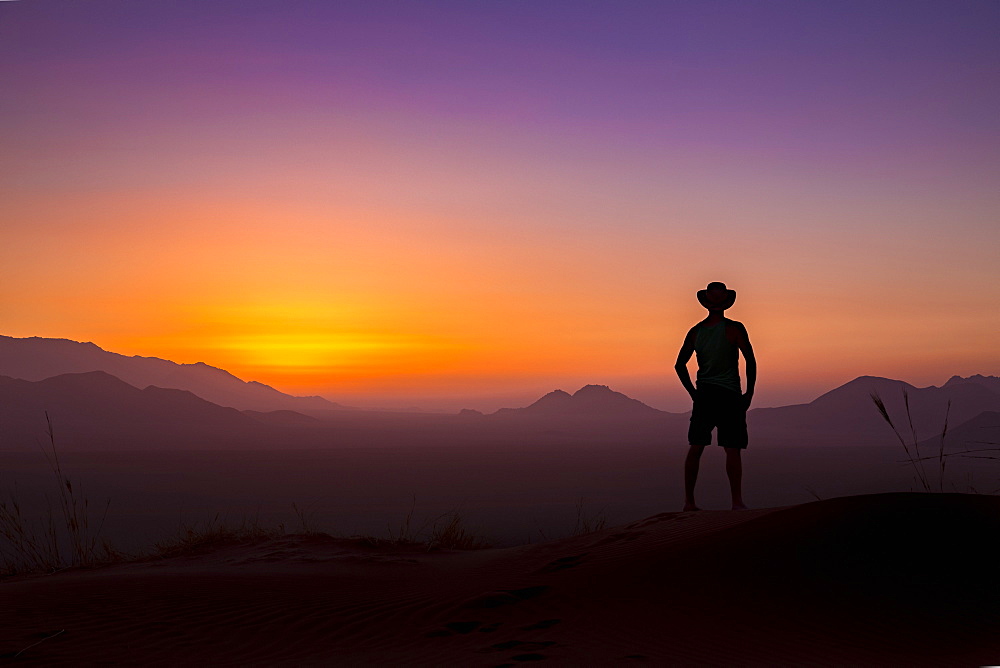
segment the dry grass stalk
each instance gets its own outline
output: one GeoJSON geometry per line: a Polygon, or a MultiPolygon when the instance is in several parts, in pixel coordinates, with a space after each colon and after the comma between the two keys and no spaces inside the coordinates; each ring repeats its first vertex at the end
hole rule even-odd
{"type": "Polygon", "coordinates": [[[28,650],[48,640],[56,637],[65,632],[65,629],[61,629],[61,630],[46,636],[32,644],[25,647],[13,655],[11,658],[15,659],[28,650]]]}
{"type": "Polygon", "coordinates": [[[89,501],[85,496],[79,495],[70,478],[64,474],[58,454],[52,421],[49,414],[45,412],[48,448],[39,444],[57,484],[60,522],[50,500],[46,495],[47,511],[40,525],[26,517],[15,492],[11,493],[9,501],[0,502],[0,576],[34,572],[51,572],[72,566],[87,566],[118,560],[123,556],[100,537],[110,504],[110,499],[106,502],[100,522],[95,530],[91,530],[89,501]]]}
{"type": "MultiPolygon", "coordinates": [[[[884,403],[876,392],[869,394],[880,413],[893,430],[897,438],[903,446],[909,462],[914,469],[925,491],[931,491],[931,485],[924,468],[924,462],[936,459],[938,464],[938,490],[942,493],[947,464],[947,459],[952,456],[962,458],[999,460],[1000,456],[976,454],[987,452],[1000,452],[1000,448],[967,449],[956,452],[945,452],[945,440],[947,435],[950,414],[951,400],[947,402],[943,426],[939,438],[939,446],[937,454],[925,455],[920,455],[918,442],[910,413],[908,398],[905,388],[903,392],[904,404],[911,429],[913,452],[909,447],[890,417],[884,403]]],[[[968,489],[977,494],[981,492],[972,485],[971,477],[967,484],[968,489]]],[[[991,445],[999,445],[994,441],[971,441],[969,442],[991,445]]],[[[1000,489],[989,492],[994,493],[1000,489]]]]}
{"type": "Polygon", "coordinates": [[[226,545],[254,543],[275,538],[283,534],[279,529],[266,529],[260,524],[259,517],[248,518],[244,517],[239,524],[232,524],[225,520],[220,520],[220,515],[216,514],[214,518],[203,526],[194,525],[181,528],[176,537],[155,543],[155,557],[168,558],[187,555],[226,545]]]}
{"type": "Polygon", "coordinates": [[[950,415],[951,400],[949,399],[947,403],[944,421],[939,443],[939,491],[943,493],[943,482],[945,474],[946,462],[945,451],[945,439],[948,427],[948,419],[950,415]]]}
{"type": "Polygon", "coordinates": [[[47,522],[45,530],[39,531],[24,515],[16,495],[12,494],[9,501],[0,502],[0,570],[1,575],[12,575],[28,572],[42,572],[56,570],[62,566],[57,547],[57,541],[49,534],[54,528],[54,522],[47,522]]]}
{"type": "Polygon", "coordinates": [[[909,407],[908,395],[904,387],[903,392],[904,404],[913,439],[913,453],[892,420],[883,401],[877,392],[871,392],[870,396],[883,418],[889,425],[903,447],[909,462],[913,468],[924,491],[931,491],[931,487],[927,478],[919,452],[916,436],[909,407]]]}
{"type": "Polygon", "coordinates": [[[308,512],[308,508],[303,508],[293,501],[292,507],[298,521],[299,534],[308,535],[313,535],[321,533],[312,528],[311,514],[308,512]]]}
{"type": "MultiPolygon", "coordinates": [[[[69,538],[70,564],[75,566],[91,564],[98,560],[98,541],[110,504],[110,499],[106,502],[100,524],[95,532],[90,531],[89,500],[85,497],[79,498],[74,490],[72,480],[63,474],[57,451],[51,418],[46,410],[45,414],[50,453],[42,448],[53,474],[56,478],[59,493],[60,509],[69,538]]],[[[55,531],[49,534],[55,537],[55,531]]]]}
{"type": "MultiPolygon", "coordinates": [[[[419,542],[415,537],[422,529],[415,532],[412,529],[412,521],[416,503],[415,494],[411,496],[411,506],[401,522],[400,522],[394,530],[391,524],[387,524],[387,531],[389,538],[389,542],[396,545],[415,544],[419,542]]],[[[371,539],[376,541],[378,539],[371,539]]]]}
{"type": "Polygon", "coordinates": [[[577,536],[591,533],[602,530],[606,524],[606,520],[605,513],[603,509],[595,515],[591,517],[585,517],[583,507],[584,501],[581,496],[576,508],[576,521],[574,530],[572,535],[577,536]]]}
{"type": "Polygon", "coordinates": [[[459,513],[453,512],[441,516],[435,523],[432,533],[427,543],[427,549],[443,549],[470,550],[485,549],[491,547],[489,542],[484,536],[472,534],[464,528],[462,519],[459,513]]]}

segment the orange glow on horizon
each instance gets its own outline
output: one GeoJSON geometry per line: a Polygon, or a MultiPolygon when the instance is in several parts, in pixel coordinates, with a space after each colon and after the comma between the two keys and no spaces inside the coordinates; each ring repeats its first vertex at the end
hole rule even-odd
{"type": "MultiPolygon", "coordinates": [[[[241,377],[299,393],[377,398],[380,393],[407,394],[418,405],[424,396],[512,391],[518,387],[576,389],[566,383],[613,383],[619,378],[679,393],[671,366],[685,331],[704,316],[693,294],[708,281],[722,278],[739,292],[730,316],[747,324],[761,369],[761,397],[774,387],[831,388],[858,375],[887,375],[919,384],[943,383],[951,374],[996,373],[988,358],[1000,316],[981,311],[982,294],[956,289],[956,282],[972,280],[979,262],[962,264],[946,282],[922,275],[895,276],[892,262],[880,266],[882,247],[854,250],[849,260],[816,255],[808,273],[794,260],[793,245],[820,244],[824,233],[806,233],[765,244],[755,235],[737,236],[714,264],[730,270],[705,269],[697,257],[674,254],[670,248],[697,248],[699,229],[624,239],[604,230],[537,229],[484,222],[472,231],[460,219],[347,208],[342,211],[204,196],[167,209],[156,204],[163,194],[121,197],[114,216],[106,218],[98,197],[59,198],[43,207],[13,206],[14,213],[38,224],[12,231],[0,254],[11,277],[0,288],[8,314],[6,335],[61,337],[93,342],[113,352],[211,364],[241,377]],[[35,243],[36,253],[11,252],[35,243]],[[847,263],[858,268],[850,274],[837,274],[847,263]],[[928,303],[936,315],[928,321],[928,303]]],[[[988,253],[985,244],[969,253],[988,253]]]]}
{"type": "Polygon", "coordinates": [[[760,365],[760,401],[804,401],[860,374],[884,375],[919,384],[943,383],[951,374],[1000,374],[995,350],[1000,321],[997,131],[994,73],[984,65],[997,49],[990,10],[954,12],[944,3],[925,3],[896,23],[880,5],[789,12],[775,5],[725,13],[699,3],[596,4],[566,24],[565,6],[546,2],[457,11],[416,2],[404,14],[376,3],[310,3],[291,13],[280,3],[212,3],[212,12],[175,12],[160,3],[6,3],[4,17],[0,203],[0,334],[88,340],[115,352],[210,364],[287,391],[421,404],[425,397],[531,393],[595,382],[646,393],[652,403],[687,400],[671,369],[684,332],[704,316],[693,295],[710,281],[722,280],[740,294],[730,316],[747,324],[760,365]],[[887,26],[892,39],[868,39],[856,26],[887,26]],[[850,58],[830,58],[849,42],[850,58]]]}
{"type": "MultiPolygon", "coordinates": [[[[112,192],[67,191],[41,199],[17,196],[4,204],[21,225],[6,231],[0,257],[7,271],[0,289],[8,335],[61,337],[93,342],[113,352],[207,363],[290,392],[377,399],[382,394],[406,395],[419,405],[426,396],[565,389],[591,382],[658,388],[683,400],[671,366],[685,331],[704,316],[693,295],[710,280],[724,280],[740,294],[730,316],[746,323],[759,357],[762,401],[776,388],[799,388],[802,402],[858,375],[886,375],[918,384],[942,383],[952,374],[998,373],[989,355],[1000,316],[981,305],[1000,296],[999,288],[978,278],[993,260],[991,243],[956,246],[942,229],[913,227],[915,204],[909,203],[891,217],[852,222],[847,232],[837,224],[860,214],[838,203],[820,212],[792,185],[779,205],[764,201],[751,178],[713,203],[707,183],[696,198],[674,190],[629,207],[623,184],[611,179],[596,196],[554,182],[555,193],[540,193],[533,183],[522,205],[512,204],[502,190],[478,192],[483,206],[422,193],[432,182],[409,183],[405,196],[429,202],[382,200],[373,185],[359,182],[356,194],[323,195],[321,179],[303,171],[295,191],[287,174],[280,189],[252,191],[228,181],[217,189],[153,187],[112,192]],[[717,220],[731,218],[737,204],[750,207],[742,222],[713,233],[717,220]],[[913,269],[947,262],[948,276],[913,269]],[[625,234],[616,227],[622,218],[640,221],[625,234]],[[818,227],[794,225],[802,219],[821,223],[818,227]]],[[[588,166],[577,175],[584,184],[595,180],[588,166]]],[[[512,175],[504,187],[523,187],[512,175]]]]}

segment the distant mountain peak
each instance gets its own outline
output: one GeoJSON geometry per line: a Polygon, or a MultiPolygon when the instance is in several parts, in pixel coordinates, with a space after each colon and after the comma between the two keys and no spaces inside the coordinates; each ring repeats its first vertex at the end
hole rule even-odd
{"type": "Polygon", "coordinates": [[[589,396],[612,395],[621,394],[612,390],[607,385],[589,384],[576,391],[572,396],[589,396]]]}
{"type": "Polygon", "coordinates": [[[985,376],[981,374],[977,374],[967,377],[953,376],[947,381],[943,387],[948,388],[964,385],[974,385],[988,390],[995,393],[1000,394],[1000,377],[992,376],[985,376]]]}
{"type": "Polygon", "coordinates": [[[1000,382],[1000,377],[992,376],[985,376],[981,374],[977,374],[967,377],[962,377],[958,375],[952,376],[944,385],[961,383],[962,382],[977,382],[996,383],[1000,382]]]}
{"type": "Polygon", "coordinates": [[[606,385],[590,384],[584,386],[571,395],[560,389],[548,393],[527,407],[520,409],[504,409],[504,413],[523,411],[528,414],[578,414],[598,417],[617,415],[657,414],[659,411],[639,401],[611,389],[606,385]]]}
{"type": "Polygon", "coordinates": [[[812,404],[840,401],[842,397],[854,395],[863,396],[865,401],[870,401],[868,395],[871,390],[884,390],[890,387],[901,387],[909,391],[918,389],[903,381],[876,376],[865,376],[858,377],[825,393],[813,400],[812,404]],[[859,394],[860,387],[864,389],[863,393],[859,394]]]}
{"type": "Polygon", "coordinates": [[[50,377],[37,382],[50,385],[78,385],[85,384],[89,386],[126,386],[133,387],[112,374],[99,370],[83,372],[68,373],[50,377]]]}
{"type": "Polygon", "coordinates": [[[563,412],[571,407],[572,403],[572,396],[561,389],[558,389],[548,393],[524,409],[533,412],[563,412]]]}

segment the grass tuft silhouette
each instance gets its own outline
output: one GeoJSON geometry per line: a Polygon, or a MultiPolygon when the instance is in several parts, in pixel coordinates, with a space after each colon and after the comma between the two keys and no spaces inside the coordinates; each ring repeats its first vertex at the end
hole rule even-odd
{"type": "MultiPolygon", "coordinates": [[[[902,392],[907,420],[909,424],[912,442],[908,444],[893,421],[883,401],[877,392],[872,392],[870,396],[879,412],[892,429],[902,446],[923,490],[928,492],[932,491],[932,485],[923,463],[933,460],[937,460],[937,487],[939,492],[943,492],[948,458],[952,456],[966,458],[1000,460],[1000,456],[988,453],[1000,452],[1000,448],[983,448],[971,450],[967,448],[963,451],[945,452],[945,441],[948,431],[951,403],[951,399],[947,402],[942,429],[939,435],[939,446],[936,454],[922,455],[919,449],[919,444],[912,420],[907,390],[903,388],[902,392]]],[[[980,493],[970,482],[968,486],[973,493],[980,493]]],[[[998,445],[997,443],[985,441],[976,442],[989,445],[998,445]]]]}
{"type": "Polygon", "coordinates": [[[202,526],[188,526],[181,529],[176,537],[155,543],[155,557],[168,558],[196,554],[222,546],[231,545],[251,544],[279,537],[284,533],[281,528],[269,529],[262,526],[257,516],[250,518],[244,517],[239,524],[233,524],[226,520],[221,521],[218,513],[212,520],[202,526]]]}
{"type": "Polygon", "coordinates": [[[69,567],[89,566],[121,560],[125,556],[100,537],[111,499],[106,502],[97,528],[92,530],[89,500],[63,471],[59,457],[51,418],[46,410],[45,415],[48,446],[39,444],[56,482],[58,511],[54,510],[51,500],[46,496],[46,510],[41,522],[27,517],[15,492],[5,501],[0,501],[0,575],[13,575],[27,573],[52,572],[69,567]]]}

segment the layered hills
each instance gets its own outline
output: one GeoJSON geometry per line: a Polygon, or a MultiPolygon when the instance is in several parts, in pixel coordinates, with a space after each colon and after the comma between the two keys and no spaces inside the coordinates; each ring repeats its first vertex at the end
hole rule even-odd
{"type": "Polygon", "coordinates": [[[528,406],[520,409],[501,409],[495,414],[504,415],[519,414],[523,415],[546,416],[563,415],[584,416],[649,417],[666,414],[661,411],[613,390],[605,385],[587,385],[572,394],[559,390],[552,391],[528,406]]]}
{"type": "MultiPolygon", "coordinates": [[[[537,445],[585,443],[628,444],[685,443],[688,414],[663,412],[604,385],[587,385],[572,393],[556,389],[523,408],[505,408],[488,415],[466,409],[457,415],[334,410],[339,405],[318,397],[294,397],[259,383],[246,382],[221,369],[202,364],[180,364],[155,358],[129,357],[105,351],[92,344],[56,339],[0,337],[0,449],[15,450],[29,448],[47,432],[46,411],[54,421],[63,445],[70,449],[154,449],[314,447],[365,446],[383,444],[501,444],[512,441],[537,445]]],[[[898,380],[863,375],[805,404],[751,410],[748,416],[752,446],[895,445],[898,440],[873,403],[872,395],[880,396],[895,425],[908,442],[939,442],[947,420],[946,448],[967,448],[1000,440],[1000,378],[980,375],[950,378],[943,386],[918,388],[898,380]]]]}
{"type": "Polygon", "coordinates": [[[93,371],[76,374],[64,374],[35,382],[0,376],[0,450],[20,450],[33,449],[46,441],[51,427],[60,450],[215,449],[241,447],[245,444],[282,443],[280,430],[270,428],[271,419],[256,419],[253,415],[207,401],[186,390],[149,386],[141,390],[103,371],[93,371]]]}
{"type": "Polygon", "coordinates": [[[947,419],[950,431],[985,412],[1000,410],[1000,393],[992,389],[991,377],[975,376],[965,380],[955,376],[941,387],[918,388],[902,381],[870,376],[862,376],[828,392],[808,404],[751,410],[748,419],[753,438],[772,442],[789,443],[793,442],[854,445],[872,445],[896,441],[892,430],[875,407],[872,395],[880,397],[896,427],[910,442],[914,436],[918,442],[941,435],[947,419]]]}
{"type": "Polygon", "coordinates": [[[317,396],[301,397],[288,395],[262,383],[243,380],[224,370],[204,363],[184,364],[153,357],[127,356],[105,350],[92,343],[41,337],[19,338],[0,336],[0,375],[31,381],[37,381],[63,374],[102,371],[138,388],[151,386],[187,390],[212,403],[242,410],[270,411],[279,410],[323,410],[340,408],[337,404],[317,396]]]}

